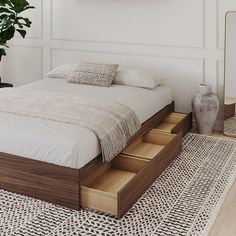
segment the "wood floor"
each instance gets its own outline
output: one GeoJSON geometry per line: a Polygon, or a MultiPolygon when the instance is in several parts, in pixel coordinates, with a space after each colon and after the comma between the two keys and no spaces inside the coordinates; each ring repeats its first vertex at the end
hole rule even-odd
{"type": "MultiPolygon", "coordinates": [[[[235,181],[228,194],[215,221],[211,229],[209,236],[236,236],[236,181],[235,181]]],[[[216,133],[215,131],[214,136],[224,136],[220,133],[216,133]]],[[[236,140],[236,138],[229,138],[232,139],[236,140]]]]}
{"type": "Polygon", "coordinates": [[[209,236],[236,236],[236,180],[234,184],[227,195],[226,199],[216,219],[212,228],[211,229],[209,236]]]}

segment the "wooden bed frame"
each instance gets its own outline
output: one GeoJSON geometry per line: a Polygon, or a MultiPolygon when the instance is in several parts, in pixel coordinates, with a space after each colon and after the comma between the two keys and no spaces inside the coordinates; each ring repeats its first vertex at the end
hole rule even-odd
{"type": "MultiPolygon", "coordinates": [[[[4,153],[0,153],[0,188],[9,191],[14,192],[42,200],[78,210],[80,207],[80,182],[96,169],[103,165],[100,155],[79,170],[46,163],[4,153]]],[[[144,123],[141,128],[137,133],[130,141],[131,142],[138,136],[146,133],[163,121],[167,115],[174,111],[174,102],[172,102],[144,123]]]]}

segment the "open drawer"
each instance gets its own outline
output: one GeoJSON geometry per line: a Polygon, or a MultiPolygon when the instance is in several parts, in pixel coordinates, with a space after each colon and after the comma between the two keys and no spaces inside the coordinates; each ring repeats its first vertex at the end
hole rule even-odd
{"type": "Polygon", "coordinates": [[[144,192],[154,181],[156,178],[156,170],[155,165],[152,165],[150,161],[127,156],[123,155],[119,155],[110,162],[103,165],[95,171],[92,175],[88,177],[81,183],[80,194],[80,200],[81,206],[90,208],[117,216],[120,219],[126,212],[144,192]]]}
{"type": "Polygon", "coordinates": [[[191,130],[192,126],[192,113],[186,114],[181,113],[177,113],[173,112],[168,115],[163,122],[162,122],[154,129],[165,132],[170,133],[178,134],[178,133],[182,132],[183,137],[184,136],[191,130]]]}
{"type": "Polygon", "coordinates": [[[156,167],[156,178],[162,173],[176,156],[181,152],[182,148],[182,133],[177,134],[173,134],[167,133],[160,131],[152,130],[145,135],[140,137],[139,137],[125,149],[121,153],[126,155],[131,156],[145,160],[154,160],[156,167]]]}
{"type": "Polygon", "coordinates": [[[169,147],[173,148],[173,146],[177,144],[181,146],[182,142],[182,139],[181,134],[177,135],[175,134],[171,134],[160,131],[155,130],[151,130],[145,135],[139,137],[132,143],[126,148],[122,151],[122,154],[131,156],[144,159],[147,160],[159,159],[158,157],[162,152],[165,153],[169,147]]]}

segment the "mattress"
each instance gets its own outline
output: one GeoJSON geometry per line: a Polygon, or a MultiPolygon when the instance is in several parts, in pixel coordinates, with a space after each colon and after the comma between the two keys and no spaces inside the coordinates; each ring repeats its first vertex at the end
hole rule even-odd
{"type": "MultiPolygon", "coordinates": [[[[7,153],[32,159],[67,167],[79,169],[98,156],[101,152],[99,141],[96,135],[89,130],[76,125],[53,121],[5,113],[0,113],[0,121],[1,125],[0,138],[0,152],[7,153]]],[[[40,90],[56,92],[81,96],[92,96],[96,98],[107,98],[119,103],[123,104],[134,110],[141,123],[143,123],[167,105],[173,101],[172,92],[170,88],[163,85],[159,86],[152,90],[145,89],[120,85],[113,85],[110,87],[101,87],[75,84],[71,84],[62,79],[50,79],[52,78],[38,81],[21,87],[20,89],[29,90],[40,90]]]]}

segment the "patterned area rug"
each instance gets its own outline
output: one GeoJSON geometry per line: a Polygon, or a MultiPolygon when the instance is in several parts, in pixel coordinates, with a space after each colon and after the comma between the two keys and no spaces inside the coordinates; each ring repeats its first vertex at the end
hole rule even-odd
{"type": "Polygon", "coordinates": [[[236,116],[232,117],[228,119],[227,118],[224,122],[224,130],[225,134],[232,135],[236,136],[234,135],[236,135],[236,116]]]}
{"type": "Polygon", "coordinates": [[[197,135],[195,134],[188,134],[184,140],[183,152],[178,157],[171,165],[144,194],[140,199],[121,220],[117,220],[107,215],[98,213],[85,209],[79,211],[75,211],[34,199],[0,190],[0,236],[56,236],[91,235],[102,235],[106,236],[119,235],[141,236],[144,235],[172,236],[179,235],[206,235],[211,226],[227,192],[232,184],[236,176],[236,142],[230,140],[197,135]]]}

